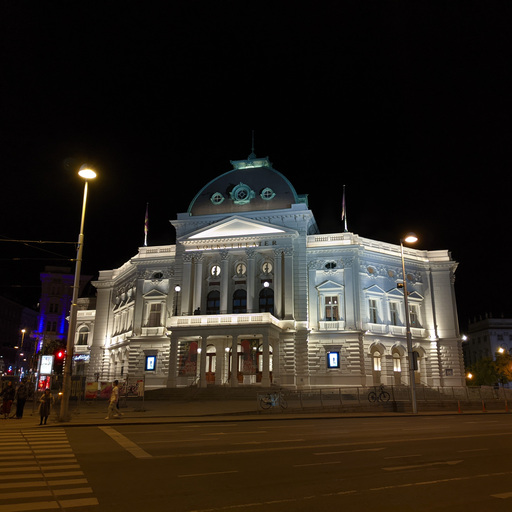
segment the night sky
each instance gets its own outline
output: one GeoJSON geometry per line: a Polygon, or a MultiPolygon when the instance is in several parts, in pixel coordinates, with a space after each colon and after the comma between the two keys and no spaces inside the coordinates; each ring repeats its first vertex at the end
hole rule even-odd
{"type": "MultiPolygon", "coordinates": [[[[448,249],[459,264],[455,283],[462,329],[476,315],[512,316],[508,279],[511,262],[509,234],[512,157],[511,88],[512,36],[512,5],[507,2],[450,2],[424,3],[376,1],[258,2],[186,0],[161,7],[158,2],[4,2],[1,8],[0,145],[2,187],[0,239],[76,242],[78,237],[83,185],[75,172],[84,161],[100,174],[89,188],[82,273],[91,274],[122,265],[143,245],[145,209],[149,202],[149,245],[174,243],[175,232],[169,221],[185,210],[195,195],[208,181],[231,169],[230,160],[246,159],[251,151],[251,131],[255,129],[255,153],[267,157],[291,181],[299,194],[309,194],[309,203],[322,233],[341,232],[342,188],[346,185],[348,228],[363,237],[395,243],[410,230],[419,235],[418,249],[448,249]]],[[[66,265],[76,254],[74,245],[1,242],[2,294],[34,305],[38,297],[39,273],[45,265],[66,265]]]]}

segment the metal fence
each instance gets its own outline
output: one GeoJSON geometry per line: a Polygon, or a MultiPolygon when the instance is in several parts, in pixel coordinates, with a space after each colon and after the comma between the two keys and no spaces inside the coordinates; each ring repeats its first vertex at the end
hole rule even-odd
{"type": "MultiPolygon", "coordinates": [[[[288,410],[327,409],[346,409],[351,407],[358,409],[380,405],[387,405],[390,410],[404,410],[411,402],[410,388],[406,386],[384,386],[383,388],[389,395],[389,400],[385,402],[369,400],[370,392],[376,392],[379,396],[380,386],[372,386],[370,387],[355,387],[323,388],[303,390],[281,390],[288,404],[288,410]]],[[[419,408],[436,407],[445,408],[456,407],[461,405],[479,407],[496,404],[500,406],[508,407],[508,401],[512,404],[512,389],[488,387],[431,387],[417,386],[416,391],[416,400],[419,408]]]]}

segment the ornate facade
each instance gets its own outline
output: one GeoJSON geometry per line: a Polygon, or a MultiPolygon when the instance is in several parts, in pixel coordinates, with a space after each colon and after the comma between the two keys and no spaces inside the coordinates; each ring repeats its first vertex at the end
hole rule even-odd
{"type": "MultiPolygon", "coordinates": [[[[104,380],[145,377],[147,387],[274,385],[293,388],[379,384],[407,385],[409,379],[403,290],[397,286],[403,281],[400,246],[363,238],[350,232],[320,235],[306,196],[298,195],[290,182],[265,159],[252,154],[245,160],[231,162],[234,168],[211,181],[199,191],[187,210],[171,222],[176,230],[176,245],[140,248],[138,253],[118,269],[101,271],[96,282],[97,300],[93,329],[90,325],[88,375],[104,380]]],[[[418,362],[417,383],[438,386],[465,385],[453,282],[457,264],[447,251],[427,251],[404,248],[413,348],[418,362]]]]}

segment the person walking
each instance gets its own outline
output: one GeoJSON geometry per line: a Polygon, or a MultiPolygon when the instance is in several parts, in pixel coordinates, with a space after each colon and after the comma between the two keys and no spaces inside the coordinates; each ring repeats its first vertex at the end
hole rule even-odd
{"type": "Polygon", "coordinates": [[[10,413],[12,404],[15,396],[15,389],[12,383],[12,381],[8,381],[6,385],[1,394],[3,401],[2,405],[4,417],[4,419],[7,419],[10,413]]]}
{"type": "Polygon", "coordinates": [[[120,417],[124,415],[118,411],[117,405],[119,400],[119,391],[118,380],[114,380],[113,384],[114,384],[111,394],[109,402],[108,410],[106,419],[110,419],[113,417],[120,417]]]}
{"type": "Polygon", "coordinates": [[[45,425],[46,425],[48,417],[50,414],[51,408],[54,402],[54,398],[51,393],[49,388],[46,388],[44,392],[39,401],[40,403],[39,409],[40,419],[40,424],[38,425],[43,425],[43,420],[45,425]]]}
{"type": "Polygon", "coordinates": [[[20,420],[23,416],[23,413],[26,401],[28,397],[28,388],[25,379],[23,379],[20,384],[17,390],[16,395],[16,418],[20,420]]]}

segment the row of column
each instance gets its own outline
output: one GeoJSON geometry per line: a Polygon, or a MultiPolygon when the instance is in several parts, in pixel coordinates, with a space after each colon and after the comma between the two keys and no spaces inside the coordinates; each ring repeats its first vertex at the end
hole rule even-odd
{"type": "MultiPolygon", "coordinates": [[[[274,291],[275,315],[279,318],[293,318],[293,248],[287,248],[274,250],[274,268],[271,287],[274,291]]],[[[204,276],[203,261],[204,257],[202,253],[187,254],[183,255],[183,282],[181,286],[181,315],[190,315],[204,304],[203,297],[203,284],[205,280],[204,276]]],[[[221,251],[220,256],[220,314],[229,314],[231,301],[230,286],[230,279],[233,274],[229,269],[234,262],[230,251],[221,251]]],[[[256,289],[256,251],[251,249],[245,252],[247,268],[245,277],[247,297],[247,313],[253,313],[258,312],[259,306],[258,300],[260,288],[256,289]]]]}
{"type": "MultiPolygon", "coordinates": [[[[169,371],[167,387],[173,388],[177,386],[178,370],[178,349],[180,340],[186,337],[175,334],[171,334],[171,342],[169,366],[169,371]]],[[[206,375],[207,365],[207,348],[209,335],[203,334],[204,335],[194,336],[198,341],[198,345],[201,350],[198,358],[199,374],[199,387],[207,387],[206,375]]],[[[270,374],[270,345],[268,335],[263,335],[258,339],[261,339],[262,347],[262,373],[261,386],[266,387],[271,385],[270,374]]],[[[240,337],[236,336],[231,336],[231,370],[230,387],[238,387],[238,346],[240,337]]],[[[218,371],[222,373],[225,369],[219,364],[224,359],[217,357],[218,371]]],[[[190,341],[190,335],[185,338],[190,341]]]]}

